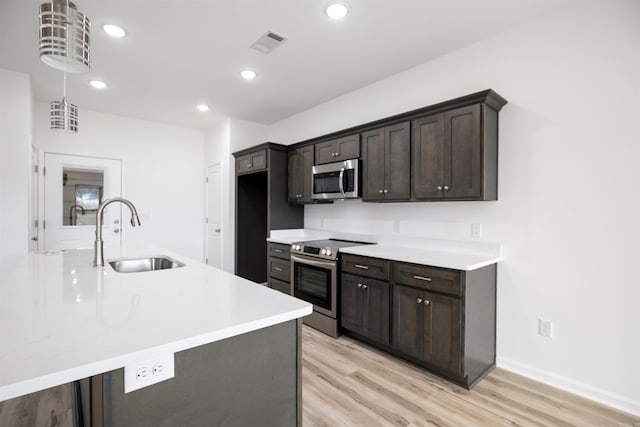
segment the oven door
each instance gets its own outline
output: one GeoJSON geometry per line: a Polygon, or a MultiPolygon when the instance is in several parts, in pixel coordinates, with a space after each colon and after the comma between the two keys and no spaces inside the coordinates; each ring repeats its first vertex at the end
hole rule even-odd
{"type": "Polygon", "coordinates": [[[323,260],[291,254],[291,276],[293,292],[293,296],[314,304],[314,311],[324,314],[333,318],[337,318],[337,262],[323,260]]]}

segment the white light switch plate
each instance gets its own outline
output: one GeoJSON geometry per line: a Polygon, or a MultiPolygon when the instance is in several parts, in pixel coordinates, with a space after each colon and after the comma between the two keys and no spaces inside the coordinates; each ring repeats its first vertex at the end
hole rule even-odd
{"type": "Polygon", "coordinates": [[[132,363],[124,367],[124,393],[128,393],[171,378],[175,377],[174,358],[174,353],[161,355],[148,359],[132,363]]]}

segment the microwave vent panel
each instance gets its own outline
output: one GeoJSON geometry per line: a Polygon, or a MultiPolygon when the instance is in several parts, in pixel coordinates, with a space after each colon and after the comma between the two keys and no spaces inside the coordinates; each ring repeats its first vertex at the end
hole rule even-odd
{"type": "Polygon", "coordinates": [[[288,39],[282,35],[272,31],[268,31],[252,44],[251,48],[266,54],[268,54],[285,42],[288,39]]]}

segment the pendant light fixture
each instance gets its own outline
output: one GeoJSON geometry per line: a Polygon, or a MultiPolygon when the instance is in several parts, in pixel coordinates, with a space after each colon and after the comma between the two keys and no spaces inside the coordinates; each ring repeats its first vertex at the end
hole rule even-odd
{"type": "Polygon", "coordinates": [[[40,5],[39,12],[39,50],[41,60],[48,65],[59,70],[72,73],[83,73],[89,71],[90,65],[90,20],[83,14],[77,11],[75,4],[67,0],[51,0],[40,5]]]}
{"type": "Polygon", "coordinates": [[[72,133],[78,133],[78,112],[77,105],[66,102],[66,72],[64,72],[63,93],[62,101],[54,101],[50,102],[50,127],[52,130],[72,133]]]}

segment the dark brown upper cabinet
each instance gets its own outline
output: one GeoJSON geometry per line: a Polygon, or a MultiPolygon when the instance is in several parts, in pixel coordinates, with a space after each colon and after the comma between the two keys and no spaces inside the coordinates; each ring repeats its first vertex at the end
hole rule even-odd
{"type": "Polygon", "coordinates": [[[289,151],[288,156],[288,202],[293,203],[303,204],[313,202],[312,195],[312,169],[314,162],[314,146],[306,146],[289,151]]]}
{"type": "Polygon", "coordinates": [[[413,172],[412,187],[413,198],[418,201],[427,200],[497,200],[497,112],[483,104],[475,104],[419,118],[412,122],[412,168],[413,172]]]}
{"type": "Polygon", "coordinates": [[[240,156],[236,158],[236,174],[238,175],[248,173],[252,173],[262,171],[267,169],[267,150],[262,149],[240,156]]]}
{"type": "Polygon", "coordinates": [[[372,130],[362,134],[363,182],[362,196],[364,201],[398,201],[409,200],[411,196],[410,177],[411,179],[410,168],[411,159],[410,122],[406,121],[389,126],[372,130]]]}
{"type": "Polygon", "coordinates": [[[359,134],[353,134],[322,142],[316,143],[315,146],[315,164],[317,165],[352,159],[359,158],[360,156],[360,143],[359,134]]]}

